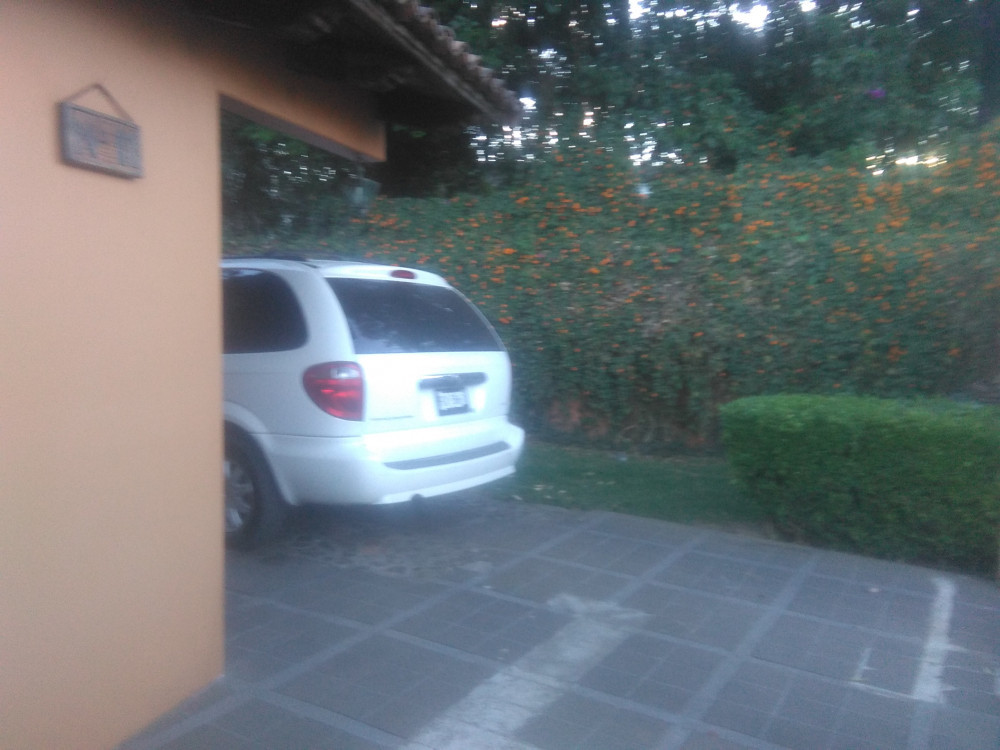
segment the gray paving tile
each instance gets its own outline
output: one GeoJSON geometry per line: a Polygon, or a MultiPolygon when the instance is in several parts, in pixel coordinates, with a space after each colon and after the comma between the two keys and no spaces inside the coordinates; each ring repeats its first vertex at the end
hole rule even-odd
{"type": "Polygon", "coordinates": [[[689,645],[677,643],[644,635],[636,635],[629,638],[579,680],[579,684],[590,689],[669,712],[680,712],[696,691],[700,689],[723,658],[721,654],[689,645]]]}
{"type": "Polygon", "coordinates": [[[291,583],[299,583],[323,576],[329,571],[320,563],[304,559],[297,559],[282,555],[270,556],[266,553],[255,554],[247,552],[229,551],[225,571],[226,590],[250,595],[265,596],[287,587],[291,583]]]}
{"type": "Polygon", "coordinates": [[[226,592],[225,605],[225,626],[227,639],[236,635],[248,628],[255,628],[265,624],[270,618],[279,616],[280,610],[276,609],[270,601],[234,592],[226,592]]]}
{"type": "Polygon", "coordinates": [[[492,526],[483,526],[464,530],[464,540],[490,548],[516,552],[526,552],[535,548],[575,525],[579,519],[574,518],[571,511],[563,511],[553,518],[546,514],[528,514],[524,518],[508,519],[505,523],[492,526]]]}
{"type": "Polygon", "coordinates": [[[732,702],[722,699],[713,704],[703,718],[706,723],[722,728],[731,730],[755,737],[763,737],[770,723],[772,716],[772,712],[758,709],[740,702],[732,702]]]}
{"type": "Polygon", "coordinates": [[[406,692],[388,699],[365,714],[364,721],[377,729],[402,737],[409,738],[415,736],[419,730],[470,692],[489,673],[482,668],[456,662],[449,668],[438,670],[432,675],[420,680],[414,680],[406,692]]]}
{"type": "Polygon", "coordinates": [[[581,696],[568,694],[534,717],[516,733],[516,739],[543,750],[571,750],[581,748],[600,748],[608,750],[654,746],[670,727],[667,722],[581,696]]]}
{"type": "Polygon", "coordinates": [[[260,608],[259,612],[262,616],[262,624],[255,627],[245,627],[227,639],[227,647],[232,651],[244,654],[253,653],[288,664],[307,658],[336,644],[346,638],[356,634],[356,630],[343,625],[333,623],[307,612],[285,610],[275,605],[267,605],[260,608]]]}
{"type": "MultiPolygon", "coordinates": [[[[252,699],[244,704],[212,721],[210,727],[192,732],[182,741],[189,743],[196,740],[201,741],[220,736],[234,735],[249,743],[246,747],[261,748],[307,748],[311,750],[378,750],[396,745],[382,744],[352,734],[339,727],[290,712],[284,707],[258,699],[252,699]],[[214,730],[221,730],[227,735],[220,735],[214,730]]],[[[213,750],[216,745],[201,745],[213,750]]]]}
{"type": "Polygon", "coordinates": [[[824,551],[818,561],[815,571],[817,575],[832,578],[838,578],[876,587],[898,589],[931,596],[935,593],[933,578],[938,572],[929,569],[843,553],[824,551]]]}
{"type": "Polygon", "coordinates": [[[244,736],[235,734],[211,725],[207,725],[192,730],[162,746],[164,750],[204,750],[208,748],[215,750],[269,750],[267,746],[257,741],[244,736]]]}
{"type": "Polygon", "coordinates": [[[375,707],[385,702],[390,696],[362,685],[356,685],[350,680],[315,672],[308,672],[295,677],[276,689],[279,694],[361,721],[375,707]]]}
{"type": "Polygon", "coordinates": [[[256,601],[251,603],[234,602],[236,611],[227,611],[226,675],[255,683],[270,678],[300,661],[332,647],[346,638],[356,635],[357,631],[347,626],[331,622],[316,614],[294,610],[273,603],[256,601]]]}
{"type": "Polygon", "coordinates": [[[660,563],[675,547],[594,531],[587,531],[574,536],[546,552],[546,556],[577,563],[627,575],[640,575],[660,563]]]}
{"type": "Polygon", "coordinates": [[[625,606],[650,614],[651,618],[644,626],[646,630],[691,640],[701,644],[731,649],[741,642],[753,625],[764,613],[760,607],[733,600],[688,590],[649,584],[641,587],[621,603],[625,606]]]}
{"type": "Polygon", "coordinates": [[[627,580],[620,576],[540,558],[532,558],[523,561],[502,572],[489,577],[486,586],[491,589],[535,602],[544,603],[561,594],[569,594],[592,600],[611,600],[627,580]]]}
{"type": "Polygon", "coordinates": [[[998,589],[998,581],[962,576],[950,576],[957,584],[959,600],[966,605],[984,608],[995,611],[997,607],[998,589]]]}
{"type": "Polygon", "coordinates": [[[616,722],[598,728],[589,736],[587,747],[604,750],[637,750],[637,748],[651,748],[656,746],[669,729],[669,725],[664,721],[645,716],[623,712],[618,714],[616,722]]]}
{"type": "Polygon", "coordinates": [[[264,746],[273,750],[277,748],[290,748],[316,750],[387,750],[398,746],[394,743],[384,744],[374,742],[328,725],[302,717],[291,717],[282,724],[272,727],[260,736],[260,741],[264,746]]]}
{"type": "Polygon", "coordinates": [[[721,736],[718,731],[709,730],[696,732],[686,739],[679,750],[744,750],[748,748],[759,748],[760,744],[749,740],[743,741],[721,736]]]}
{"type": "Polygon", "coordinates": [[[633,688],[629,695],[629,699],[634,702],[654,709],[672,714],[682,713],[696,695],[696,691],[688,688],[652,680],[644,680],[633,688]]]}
{"type": "Polygon", "coordinates": [[[225,668],[227,676],[252,683],[265,681],[289,669],[290,663],[264,652],[243,648],[235,645],[231,645],[226,648],[226,656],[225,668]]]}
{"type": "Polygon", "coordinates": [[[822,618],[841,623],[876,629],[903,636],[922,637],[926,630],[926,622],[933,600],[926,595],[885,588],[868,583],[817,576],[812,576],[804,584],[789,606],[790,611],[822,618]]]}
{"type": "Polygon", "coordinates": [[[327,577],[318,582],[309,582],[290,587],[276,594],[275,598],[283,603],[320,613],[343,618],[361,623],[375,624],[417,605],[434,595],[446,590],[446,585],[428,581],[415,581],[378,575],[365,571],[353,571],[353,575],[347,576],[340,574],[334,577],[327,577]]]}
{"type": "Polygon", "coordinates": [[[722,689],[716,701],[705,714],[705,722],[744,733],[784,747],[795,748],[835,747],[840,748],[904,748],[908,746],[911,720],[911,706],[905,699],[872,694],[842,683],[765,664],[749,663],[739,670],[732,681],[722,689]]]}
{"type": "Polygon", "coordinates": [[[493,670],[392,638],[376,635],[328,659],[276,689],[279,693],[367,723],[379,729],[396,734],[413,731],[458,699],[491,674],[493,670]]]}
{"type": "Polygon", "coordinates": [[[764,733],[763,739],[785,748],[827,748],[831,740],[832,733],[824,727],[778,716],[772,719],[764,733]]]}
{"type": "Polygon", "coordinates": [[[912,705],[909,701],[859,690],[848,690],[844,701],[839,707],[832,747],[843,748],[868,748],[880,750],[893,747],[903,748],[908,746],[911,731],[912,705]]]}
{"type": "Polygon", "coordinates": [[[650,648],[646,653],[654,665],[648,676],[653,681],[676,685],[691,689],[699,689],[724,658],[722,654],[686,644],[672,643],[666,648],[650,648]]]}
{"type": "Polygon", "coordinates": [[[283,727],[289,721],[289,716],[285,710],[267,702],[257,699],[251,699],[212,722],[213,726],[219,729],[251,739],[257,740],[274,729],[283,727]]]}
{"type": "Polygon", "coordinates": [[[779,706],[791,683],[791,673],[781,668],[755,662],[742,663],[730,680],[722,687],[713,703],[706,712],[704,719],[708,723],[742,732],[753,736],[762,737],[771,717],[779,706]]]}
{"type": "Polygon", "coordinates": [[[396,625],[393,629],[433,642],[506,663],[516,660],[543,641],[548,639],[568,621],[568,616],[556,614],[534,606],[510,601],[474,591],[456,593],[396,625]]]}
{"type": "Polygon", "coordinates": [[[942,676],[942,680],[945,686],[945,695],[948,705],[987,715],[1000,716],[1000,638],[997,639],[995,648],[996,652],[987,653],[961,649],[950,650],[947,655],[942,676]]]}
{"type": "Polygon", "coordinates": [[[550,637],[567,623],[569,619],[565,614],[546,611],[533,610],[503,624],[503,628],[499,635],[499,640],[506,641],[511,641],[517,644],[516,651],[506,655],[502,660],[506,661],[517,653],[522,653],[529,650],[550,637]]]}
{"type": "Polygon", "coordinates": [[[815,690],[810,694],[805,694],[802,689],[809,683],[803,684],[803,680],[797,679],[792,681],[789,689],[775,708],[772,729],[775,722],[786,716],[797,724],[832,732],[836,727],[843,699],[843,689],[836,690],[827,696],[815,690]]]}
{"type": "Polygon", "coordinates": [[[994,691],[965,687],[955,687],[952,682],[957,677],[953,671],[949,670],[945,672],[946,696],[947,705],[986,715],[1000,716],[1000,698],[994,691]]]}
{"type": "Polygon", "coordinates": [[[840,680],[852,680],[892,691],[909,692],[918,672],[921,649],[919,644],[909,640],[884,636],[874,631],[793,615],[783,615],[753,652],[753,657],[840,680]]]}
{"type": "Polygon", "coordinates": [[[692,552],[683,555],[655,577],[657,581],[681,586],[758,603],[769,603],[777,597],[793,574],[793,569],[716,556],[698,552],[692,552]]]}
{"type": "Polygon", "coordinates": [[[274,600],[293,606],[308,609],[326,609],[317,605],[328,600],[342,597],[358,586],[373,579],[369,572],[347,569],[335,568],[328,569],[321,575],[302,580],[290,576],[286,586],[274,592],[271,596],[274,600]]]}
{"type": "Polygon", "coordinates": [[[776,567],[797,568],[813,558],[815,551],[801,546],[777,542],[773,542],[751,537],[717,533],[704,535],[696,546],[697,551],[722,557],[776,567]]]}
{"type": "Polygon", "coordinates": [[[953,644],[962,648],[985,653],[998,653],[997,644],[1000,644],[1000,617],[996,605],[989,607],[966,603],[960,600],[955,603],[949,635],[949,639],[953,644]]]}
{"type": "Polygon", "coordinates": [[[933,731],[929,745],[929,750],[982,750],[1000,747],[1000,718],[961,711],[938,711],[934,721],[933,731]]]}

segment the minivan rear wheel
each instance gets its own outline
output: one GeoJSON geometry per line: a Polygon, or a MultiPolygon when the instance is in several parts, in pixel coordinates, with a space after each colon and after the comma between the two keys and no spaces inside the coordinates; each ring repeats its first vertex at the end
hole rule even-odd
{"type": "Polygon", "coordinates": [[[282,527],[288,507],[281,497],[261,453],[252,440],[233,428],[227,427],[225,437],[224,475],[225,479],[225,498],[224,511],[226,544],[231,547],[245,549],[254,547],[274,537],[282,527]]]}

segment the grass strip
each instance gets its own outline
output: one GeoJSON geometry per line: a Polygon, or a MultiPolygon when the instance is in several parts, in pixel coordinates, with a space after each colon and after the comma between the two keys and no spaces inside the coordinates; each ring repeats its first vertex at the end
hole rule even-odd
{"type": "Polygon", "coordinates": [[[492,485],[491,491],[495,497],[583,510],[605,510],[681,523],[707,525],[728,529],[764,533],[765,519],[759,507],[740,493],[732,481],[726,459],[718,457],[650,457],[600,451],[529,441],[526,445],[516,474],[492,485]]]}

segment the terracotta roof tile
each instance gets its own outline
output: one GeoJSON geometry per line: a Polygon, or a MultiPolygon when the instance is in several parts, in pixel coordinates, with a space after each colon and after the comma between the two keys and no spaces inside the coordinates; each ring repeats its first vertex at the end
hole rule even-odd
{"type": "Polygon", "coordinates": [[[482,65],[482,58],[471,52],[467,43],[456,39],[453,29],[440,23],[436,12],[431,8],[422,5],[416,0],[371,0],[386,9],[395,21],[406,29],[453,71],[471,85],[477,87],[499,114],[505,115],[505,120],[516,116],[522,111],[517,96],[509,90],[493,70],[482,65]]]}

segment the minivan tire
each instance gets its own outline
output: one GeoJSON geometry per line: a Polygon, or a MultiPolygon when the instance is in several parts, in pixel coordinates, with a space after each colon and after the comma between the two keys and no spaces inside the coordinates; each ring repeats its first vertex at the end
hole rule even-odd
{"type": "Polygon", "coordinates": [[[225,431],[225,454],[224,458],[225,500],[224,506],[225,540],[228,547],[236,549],[251,549],[275,537],[283,526],[288,508],[276,486],[265,458],[251,438],[237,428],[227,425],[225,431]]]}

